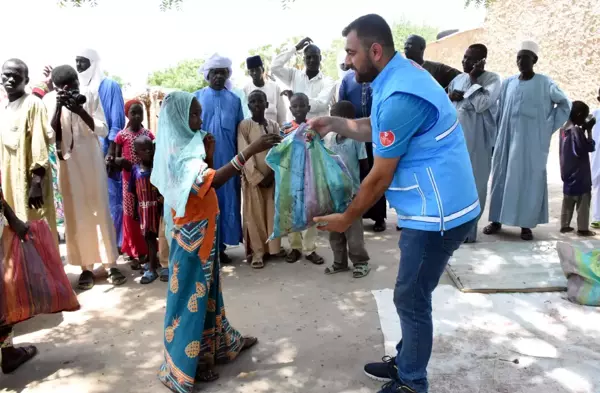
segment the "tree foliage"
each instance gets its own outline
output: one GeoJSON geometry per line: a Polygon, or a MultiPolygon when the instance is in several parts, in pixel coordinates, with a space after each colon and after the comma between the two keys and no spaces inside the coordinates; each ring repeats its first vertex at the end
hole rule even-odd
{"type": "MultiPolygon", "coordinates": [[[[272,61],[276,56],[285,51],[292,46],[296,45],[303,37],[298,36],[294,37],[290,37],[278,45],[272,45],[270,44],[257,47],[248,51],[248,57],[258,55],[261,57],[265,66],[265,73],[270,76],[270,68],[272,61]]],[[[301,70],[303,63],[303,59],[301,55],[297,54],[294,59],[293,63],[293,67],[301,70]]],[[[246,70],[246,65],[245,61],[240,64],[241,69],[246,70]]]]}
{"type": "Polygon", "coordinates": [[[111,75],[108,71],[104,71],[104,73],[106,77],[111,79],[118,83],[121,88],[124,89],[130,86],[130,83],[125,82],[120,76],[116,75],[111,75]]]}
{"type": "MultiPolygon", "coordinates": [[[[56,0],[60,6],[65,6],[72,5],[70,6],[80,7],[83,5],[89,5],[93,6],[97,5],[97,0],[56,0]]],[[[162,11],[173,9],[180,9],[181,5],[185,0],[156,0],[160,1],[159,6],[162,11]]],[[[488,6],[495,0],[465,0],[465,7],[473,4],[476,6],[488,6]]],[[[296,0],[280,0],[283,9],[288,9],[296,0]]]]}
{"type": "Polygon", "coordinates": [[[190,59],[179,62],[176,66],[156,71],[150,74],[147,81],[148,85],[154,86],[158,86],[193,92],[194,92],[209,85],[198,72],[198,70],[203,64],[205,60],[197,59],[190,59]]]}
{"type": "Polygon", "coordinates": [[[396,49],[396,50],[403,52],[405,42],[408,37],[409,36],[414,34],[423,37],[427,42],[431,42],[436,40],[438,29],[434,27],[425,25],[420,25],[405,21],[400,22],[392,25],[392,32],[396,49]]]}
{"type": "MultiPolygon", "coordinates": [[[[403,51],[404,42],[409,35],[413,34],[417,34],[425,38],[428,42],[435,41],[437,32],[436,28],[429,26],[413,24],[405,21],[392,25],[392,31],[397,50],[403,51]]],[[[317,42],[316,45],[322,48],[322,58],[321,69],[324,74],[334,79],[338,79],[338,55],[344,48],[344,38],[337,38],[327,45],[317,42]]],[[[274,57],[283,51],[299,42],[303,37],[298,36],[289,38],[279,45],[275,46],[269,44],[249,50],[248,56],[260,55],[265,65],[265,73],[270,76],[270,66],[274,57]]],[[[292,66],[298,69],[302,69],[303,65],[303,60],[302,53],[298,53],[295,57],[292,66]]],[[[242,69],[246,69],[245,61],[240,65],[242,69]]]]}

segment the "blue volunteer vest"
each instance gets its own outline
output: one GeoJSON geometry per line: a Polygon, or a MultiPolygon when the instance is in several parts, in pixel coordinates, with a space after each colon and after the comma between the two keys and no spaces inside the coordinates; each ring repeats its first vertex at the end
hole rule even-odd
{"type": "Polygon", "coordinates": [[[396,93],[406,93],[422,98],[436,107],[438,111],[438,118],[435,124],[427,131],[414,137],[410,140],[406,154],[399,161],[393,180],[388,189],[386,196],[392,208],[396,209],[401,227],[429,231],[442,231],[451,229],[477,218],[481,211],[470,160],[461,126],[458,121],[456,110],[439,84],[419,65],[396,54],[372,83],[373,95],[373,106],[371,117],[373,143],[379,146],[386,143],[386,130],[381,129],[378,123],[380,107],[385,100],[396,93]]]}

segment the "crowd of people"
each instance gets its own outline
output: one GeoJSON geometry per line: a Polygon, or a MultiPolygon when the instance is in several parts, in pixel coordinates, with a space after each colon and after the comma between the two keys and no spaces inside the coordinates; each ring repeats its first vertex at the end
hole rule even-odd
{"type": "MultiPolygon", "coordinates": [[[[426,370],[432,347],[431,296],[452,253],[463,243],[477,242],[477,223],[486,202],[491,175],[490,222],[482,232],[492,236],[506,226],[520,227],[522,240],[533,240],[532,228],[548,221],[547,161],[552,133],[560,128],[561,173],[565,183],[561,230],[567,233],[576,207],[580,236],[593,235],[588,226],[591,191],[600,187],[597,157],[588,160],[599,132],[586,104],[571,101],[549,77],[534,72],[540,50],[535,42],[523,41],[515,57],[519,73],[504,80],[486,69],[487,47],[476,42],[465,50],[462,72],[443,64],[424,60],[426,41],[415,34],[406,40],[403,57],[395,51],[390,27],[379,15],[365,15],[344,28],[346,53],[339,65],[342,76],[337,83],[321,72],[321,50],[307,37],[277,56],[270,67],[279,84],[267,78],[261,56],[250,56],[245,63],[251,80],[243,89],[243,100],[231,88],[232,61],[215,53],[200,70],[210,85],[194,93],[172,92],[162,101],[157,131],[143,127],[144,104],[136,100],[125,102],[118,84],[104,75],[97,52],[88,48],[74,57],[75,68],[68,65],[45,68],[46,79],[28,92],[29,70],[23,61],[11,58],[2,65],[2,81],[8,100],[0,109],[0,159],[4,214],[10,228],[23,235],[28,220],[45,219],[56,235],[58,222],[64,219],[68,263],[83,268],[77,284],[80,290],[90,290],[98,278],[93,266],[101,262],[112,285],[122,285],[128,280],[115,263],[122,254],[133,269],[143,271],[141,284],[169,281],[164,329],[165,361],[158,376],[174,392],[192,392],[195,383],[217,380],[216,365],[228,363],[259,341],[234,329],[226,319],[220,279],[220,263],[231,263],[226,246],[244,243],[246,259],[252,268],[261,269],[268,260],[280,258],[291,264],[304,257],[317,266],[326,263],[316,248],[317,226],[288,236],[290,251],[282,250],[281,239],[270,240],[275,210],[275,175],[265,161],[267,151],[307,121],[331,151],[340,156],[350,172],[357,193],[346,212],[314,219],[322,230],[328,231],[334,261],[325,271],[326,275],[350,271],[358,279],[370,273],[369,256],[365,246],[363,218],[372,219],[374,232],[385,232],[387,204],[397,210],[401,257],[394,297],[405,339],[398,344],[398,357],[365,365],[366,374],[386,384],[380,392],[425,393],[428,389],[426,370]],[[305,68],[300,70],[286,64],[301,51],[305,68]],[[249,117],[245,118],[243,103],[247,103],[249,117]]],[[[11,372],[35,355],[35,348],[13,348],[10,343],[11,326],[0,327],[3,372],[11,372]]],[[[596,200],[593,226],[600,227],[600,209],[596,200]]]]}

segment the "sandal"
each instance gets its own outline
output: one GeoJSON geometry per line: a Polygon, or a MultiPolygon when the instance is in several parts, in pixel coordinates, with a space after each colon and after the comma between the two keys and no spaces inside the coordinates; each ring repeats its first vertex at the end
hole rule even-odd
{"type": "Polygon", "coordinates": [[[592,228],[596,229],[600,229],[600,222],[598,221],[594,222],[592,222],[591,225],[592,228]]]}
{"type": "Polygon", "coordinates": [[[87,271],[83,271],[79,277],[77,288],[83,290],[89,290],[93,288],[95,284],[94,280],[95,278],[94,274],[90,271],[85,270],[87,271]]]}
{"type": "Polygon", "coordinates": [[[109,283],[113,284],[115,286],[119,286],[124,284],[127,282],[127,278],[121,273],[119,269],[115,268],[110,268],[107,279],[109,283]]]}
{"type": "Polygon", "coordinates": [[[376,222],[373,227],[373,231],[376,233],[384,232],[386,229],[386,225],[385,221],[381,221],[383,222],[376,222]]]}
{"type": "Polygon", "coordinates": [[[257,259],[253,258],[250,264],[253,269],[261,269],[265,267],[264,263],[262,259],[257,259]]]}
{"type": "Polygon", "coordinates": [[[143,269],[143,267],[139,260],[137,259],[133,259],[133,257],[130,261],[130,268],[135,271],[138,271],[143,269]]]}
{"type": "Polygon", "coordinates": [[[502,226],[502,224],[495,222],[493,222],[488,225],[489,226],[484,227],[483,232],[484,234],[488,235],[492,235],[497,233],[501,230],[502,226]]]}
{"type": "Polygon", "coordinates": [[[312,253],[306,256],[306,259],[316,265],[320,265],[324,264],[324,259],[315,252],[312,252],[312,253]]]}
{"type": "Polygon", "coordinates": [[[26,346],[28,347],[12,348],[6,348],[2,349],[2,365],[1,367],[3,374],[9,374],[13,372],[37,355],[38,351],[35,346],[26,346]],[[19,353],[15,361],[9,364],[10,355],[5,352],[13,352],[13,354],[19,353]]]}
{"type": "Polygon", "coordinates": [[[140,283],[145,285],[154,282],[159,277],[157,272],[156,271],[152,271],[149,270],[145,271],[141,279],[140,283]]]}
{"type": "Polygon", "coordinates": [[[160,281],[163,282],[168,282],[169,280],[169,269],[167,268],[162,268],[160,274],[160,281]]]}
{"type": "Polygon", "coordinates": [[[232,259],[223,251],[224,252],[220,252],[219,256],[220,260],[220,263],[225,264],[230,264],[232,263],[232,259]]]}
{"type": "Polygon", "coordinates": [[[279,253],[275,254],[270,254],[268,255],[272,258],[284,258],[288,255],[287,254],[285,250],[281,250],[279,253]]]}
{"type": "Polygon", "coordinates": [[[301,251],[293,249],[287,255],[285,259],[286,262],[289,263],[294,263],[301,259],[302,254],[301,251]]]}
{"type": "Polygon", "coordinates": [[[533,240],[533,234],[531,230],[531,229],[526,228],[522,228],[521,233],[521,239],[525,241],[529,241],[533,240]]]}
{"type": "Polygon", "coordinates": [[[563,227],[560,229],[560,233],[569,233],[574,231],[574,228],[572,227],[563,227]]]}
{"type": "Polygon", "coordinates": [[[353,274],[353,278],[361,278],[366,277],[369,273],[371,269],[369,265],[367,264],[361,264],[357,265],[354,265],[353,274]]]}
{"type": "Polygon", "coordinates": [[[592,237],[596,235],[596,233],[592,231],[588,230],[584,231],[577,231],[577,235],[584,237],[592,237]]]}
{"type": "Polygon", "coordinates": [[[347,266],[342,266],[335,263],[330,267],[326,267],[325,270],[325,274],[327,275],[331,275],[344,272],[350,271],[350,268],[347,266]]]}
{"type": "Polygon", "coordinates": [[[208,383],[213,382],[219,379],[219,374],[217,373],[212,369],[207,369],[205,370],[201,370],[203,371],[197,370],[195,378],[196,382],[208,383]]]}
{"type": "Polygon", "coordinates": [[[258,342],[258,338],[250,336],[245,336],[243,337],[244,343],[240,352],[248,350],[255,346],[258,342]]]}

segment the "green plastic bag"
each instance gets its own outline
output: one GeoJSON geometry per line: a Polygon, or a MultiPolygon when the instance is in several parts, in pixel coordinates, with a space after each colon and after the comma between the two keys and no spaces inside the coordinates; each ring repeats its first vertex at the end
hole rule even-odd
{"type": "Polygon", "coordinates": [[[319,136],[306,125],[302,124],[279,144],[271,149],[267,155],[266,162],[273,170],[275,174],[275,207],[274,230],[270,239],[281,237],[290,233],[302,231],[315,225],[313,218],[334,213],[341,213],[345,211],[351,202],[354,190],[351,175],[341,158],[326,148],[319,136]]]}
{"type": "Polygon", "coordinates": [[[569,301],[580,304],[590,306],[600,306],[600,250],[596,249],[589,251],[583,251],[565,242],[560,242],[556,245],[562,268],[568,281],[567,286],[567,293],[569,301]]]}

